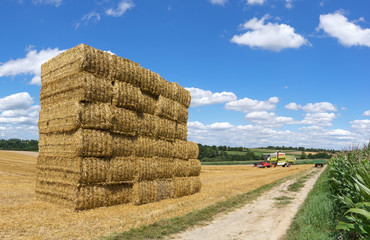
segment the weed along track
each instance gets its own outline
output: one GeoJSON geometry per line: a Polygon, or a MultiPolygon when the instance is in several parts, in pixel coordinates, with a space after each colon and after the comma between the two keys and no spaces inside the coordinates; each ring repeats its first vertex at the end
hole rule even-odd
{"type": "Polygon", "coordinates": [[[235,211],[227,214],[223,214],[215,218],[209,225],[195,228],[172,237],[174,239],[187,239],[191,240],[216,239],[262,239],[277,240],[281,238],[289,227],[294,215],[298,212],[299,208],[302,204],[318,178],[325,168],[318,170],[311,170],[302,176],[286,181],[266,192],[256,200],[235,211]]]}

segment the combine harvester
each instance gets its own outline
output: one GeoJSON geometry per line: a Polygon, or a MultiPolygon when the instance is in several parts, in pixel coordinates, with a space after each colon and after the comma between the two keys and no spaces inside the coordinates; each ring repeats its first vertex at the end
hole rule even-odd
{"type": "Polygon", "coordinates": [[[264,158],[264,161],[255,164],[255,167],[263,168],[267,167],[268,168],[273,166],[274,167],[279,166],[286,167],[290,167],[291,164],[295,164],[296,160],[295,156],[293,155],[288,156],[284,153],[279,151],[274,152],[276,153],[263,154],[264,158]]]}

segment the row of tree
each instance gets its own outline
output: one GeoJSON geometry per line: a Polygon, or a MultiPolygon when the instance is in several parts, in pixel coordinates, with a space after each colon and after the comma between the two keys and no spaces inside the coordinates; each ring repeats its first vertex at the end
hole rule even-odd
{"type": "Polygon", "coordinates": [[[7,150],[34,151],[38,151],[38,141],[36,140],[23,140],[12,138],[14,139],[3,140],[5,139],[0,139],[0,150],[7,150]]]}
{"type": "Polygon", "coordinates": [[[269,146],[267,147],[259,147],[262,149],[271,149],[288,150],[306,151],[311,152],[325,152],[333,154],[337,152],[338,152],[338,150],[330,149],[312,148],[298,147],[294,147],[288,146],[290,147],[282,146],[269,146]]]}

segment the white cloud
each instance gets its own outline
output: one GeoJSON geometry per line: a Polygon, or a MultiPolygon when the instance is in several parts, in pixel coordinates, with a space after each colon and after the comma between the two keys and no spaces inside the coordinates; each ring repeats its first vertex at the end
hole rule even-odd
{"type": "Polygon", "coordinates": [[[236,100],[237,98],[235,94],[231,92],[219,92],[213,93],[210,91],[192,87],[190,88],[186,88],[189,92],[190,90],[191,98],[191,107],[202,106],[207,105],[218,104],[236,100]]]}
{"type": "Polygon", "coordinates": [[[288,103],[290,104],[285,105],[285,108],[291,110],[296,110],[301,109],[306,112],[333,112],[337,111],[337,108],[332,104],[328,102],[309,103],[304,106],[296,104],[295,102],[288,103]]]}
{"type": "Polygon", "coordinates": [[[31,1],[35,4],[47,4],[56,5],[54,6],[59,7],[61,4],[63,0],[33,0],[31,1]]]}
{"type": "Polygon", "coordinates": [[[27,109],[33,104],[33,100],[29,93],[25,92],[21,92],[21,93],[12,94],[12,95],[2,98],[0,98],[0,111],[4,111],[18,109],[27,109]]]}
{"type": "Polygon", "coordinates": [[[293,0],[286,0],[286,2],[285,7],[290,9],[291,8],[293,7],[293,0]]]}
{"type": "Polygon", "coordinates": [[[368,119],[364,119],[366,120],[355,120],[350,122],[351,126],[352,130],[363,136],[365,141],[369,141],[370,139],[370,120],[368,119]]]}
{"type": "Polygon", "coordinates": [[[85,26],[89,24],[90,22],[95,23],[99,22],[101,19],[101,18],[100,14],[94,11],[93,11],[86,14],[76,23],[75,24],[75,29],[79,28],[82,23],[84,23],[85,26]]]}
{"type": "Polygon", "coordinates": [[[263,125],[263,126],[275,128],[275,127],[280,128],[284,126],[282,125],[289,124],[298,124],[299,122],[290,117],[286,117],[278,116],[275,113],[271,112],[262,111],[260,112],[253,112],[246,114],[245,119],[246,120],[248,120],[257,125],[263,125]]]}
{"type": "Polygon", "coordinates": [[[259,20],[256,17],[248,21],[241,26],[243,30],[250,30],[243,34],[239,35],[234,35],[230,41],[240,45],[245,45],[253,48],[255,47],[269,50],[278,52],[286,48],[298,48],[304,45],[310,45],[307,39],[300,35],[295,32],[294,28],[288,25],[284,24],[271,23],[271,22],[264,24],[265,20],[270,16],[266,15],[259,20]]]}
{"type": "Polygon", "coordinates": [[[306,113],[306,114],[304,118],[300,123],[301,124],[305,124],[319,126],[332,126],[332,121],[338,117],[333,113],[319,112],[315,113],[306,113]]]}
{"type": "Polygon", "coordinates": [[[250,5],[263,5],[265,1],[266,0],[247,0],[247,4],[250,5]]]}
{"type": "Polygon", "coordinates": [[[214,5],[220,5],[224,6],[228,1],[229,0],[209,0],[210,3],[214,5]]]}
{"type": "Polygon", "coordinates": [[[365,46],[370,47],[370,29],[368,28],[364,29],[360,26],[355,24],[354,22],[350,22],[341,12],[337,11],[337,12],[324,15],[320,15],[320,21],[318,29],[322,29],[328,34],[332,37],[337,38],[340,44],[348,47],[353,46],[365,46]]]}
{"type": "Polygon", "coordinates": [[[364,112],[363,115],[366,116],[370,116],[370,110],[368,110],[364,112]]]}
{"type": "Polygon", "coordinates": [[[113,9],[114,8],[107,9],[105,13],[110,16],[116,17],[120,17],[121,16],[128,10],[134,7],[136,5],[130,0],[124,0],[120,2],[119,1],[117,8],[113,9]]]}
{"type": "Polygon", "coordinates": [[[254,99],[245,98],[234,101],[227,102],[225,105],[225,109],[243,112],[249,112],[268,111],[275,110],[276,106],[276,105],[279,101],[280,100],[276,97],[271,97],[266,101],[252,100],[254,99]]]}
{"type": "Polygon", "coordinates": [[[313,126],[302,128],[298,131],[280,130],[276,130],[260,125],[238,125],[236,126],[229,123],[222,123],[224,127],[215,129],[213,124],[208,125],[198,122],[189,122],[188,125],[189,135],[188,140],[209,145],[224,145],[233,146],[256,147],[267,146],[271,145],[276,146],[300,146],[321,148],[340,149],[350,146],[357,143],[360,144],[366,141],[363,136],[343,129],[326,129],[322,127],[313,126]]]}
{"type": "Polygon", "coordinates": [[[34,75],[34,76],[30,83],[33,84],[40,85],[41,83],[40,72],[41,74],[41,64],[45,62],[59,54],[65,50],[60,50],[57,48],[52,49],[48,47],[48,49],[38,51],[33,49],[29,49],[28,52],[24,58],[19,58],[15,60],[10,60],[0,65],[0,77],[9,76],[14,76],[23,74],[28,75],[34,75]]]}

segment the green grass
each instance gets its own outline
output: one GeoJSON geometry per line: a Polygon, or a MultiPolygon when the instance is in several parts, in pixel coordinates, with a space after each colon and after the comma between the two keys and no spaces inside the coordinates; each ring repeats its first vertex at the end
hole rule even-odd
{"type": "Polygon", "coordinates": [[[291,203],[294,198],[293,197],[283,196],[282,197],[278,197],[274,198],[276,201],[275,205],[279,208],[283,207],[291,203]]]}
{"type": "Polygon", "coordinates": [[[330,193],[330,189],[328,181],[328,170],[325,170],[320,176],[311,192],[294,218],[292,223],[283,240],[309,240],[313,239],[330,240],[338,239],[339,233],[335,228],[336,224],[335,219],[336,218],[335,214],[337,211],[330,193]]]}
{"type": "Polygon", "coordinates": [[[248,165],[252,164],[257,161],[222,161],[218,162],[201,162],[202,165],[248,165]]]}
{"type": "Polygon", "coordinates": [[[228,199],[209,206],[199,210],[194,211],[184,216],[161,220],[150,225],[131,229],[128,231],[120,233],[114,233],[110,236],[99,238],[106,240],[133,239],[133,240],[148,239],[159,239],[172,234],[178,233],[196,225],[200,225],[210,221],[218,214],[228,212],[241,207],[250,202],[256,199],[265,192],[287,180],[302,174],[302,172],[286,177],[269,184],[263,186],[252,191],[234,196],[228,199]]]}

